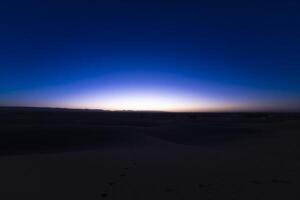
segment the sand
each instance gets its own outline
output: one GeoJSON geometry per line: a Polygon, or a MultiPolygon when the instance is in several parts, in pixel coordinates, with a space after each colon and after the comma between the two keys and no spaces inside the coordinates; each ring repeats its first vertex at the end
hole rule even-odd
{"type": "MultiPolygon", "coordinates": [[[[249,125],[261,131],[251,136],[239,138],[234,140],[205,144],[195,142],[200,139],[195,137],[192,145],[185,137],[183,144],[178,143],[180,136],[176,135],[176,142],[158,136],[156,129],[150,131],[146,128],[137,129],[131,136],[138,139],[122,144],[108,145],[102,148],[80,149],[69,151],[48,152],[38,153],[33,152],[22,154],[9,154],[0,156],[0,200],[17,199],[54,199],[112,199],[117,200],[121,199],[140,200],[173,199],[186,200],[199,199],[244,199],[300,199],[300,153],[299,120],[288,120],[280,123],[253,123],[249,125]]],[[[192,136],[188,139],[193,140],[192,136]]]]}

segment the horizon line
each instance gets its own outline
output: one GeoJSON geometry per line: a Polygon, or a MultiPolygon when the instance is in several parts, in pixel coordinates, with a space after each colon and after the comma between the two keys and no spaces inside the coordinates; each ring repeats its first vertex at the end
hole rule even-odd
{"type": "Polygon", "coordinates": [[[229,111],[231,110],[218,111],[214,110],[208,111],[174,111],[154,110],[125,110],[127,109],[121,110],[110,110],[98,108],[76,108],[64,107],[60,107],[44,106],[46,107],[40,106],[1,106],[0,104],[0,110],[7,109],[47,109],[52,110],[50,109],[56,110],[54,109],[61,110],[65,110],[84,111],[89,111],[108,112],[152,112],[171,113],[300,113],[300,110],[235,110],[229,111]]]}

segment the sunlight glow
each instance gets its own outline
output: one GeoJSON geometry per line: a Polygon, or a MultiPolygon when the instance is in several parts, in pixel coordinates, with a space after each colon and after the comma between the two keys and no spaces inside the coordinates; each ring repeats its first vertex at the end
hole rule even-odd
{"type": "Polygon", "coordinates": [[[103,106],[111,110],[149,110],[156,111],[154,110],[168,111],[186,109],[191,106],[188,102],[183,101],[181,102],[176,99],[159,96],[150,95],[142,96],[137,95],[134,95],[130,96],[122,96],[115,98],[102,102],[103,106]]]}
{"type": "Polygon", "coordinates": [[[93,94],[87,96],[83,96],[75,98],[69,101],[67,105],[61,105],[65,107],[79,108],[100,109],[116,111],[121,110],[144,111],[168,111],[175,112],[212,111],[216,111],[225,110],[229,109],[229,104],[220,103],[218,101],[206,98],[194,97],[185,94],[173,94],[161,92],[155,91],[157,92],[150,91],[146,92],[142,91],[119,91],[114,93],[110,93],[102,96],[93,94]]]}

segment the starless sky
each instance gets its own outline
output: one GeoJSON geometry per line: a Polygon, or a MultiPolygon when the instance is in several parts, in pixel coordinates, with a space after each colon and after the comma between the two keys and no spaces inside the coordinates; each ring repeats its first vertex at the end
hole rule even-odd
{"type": "Polygon", "coordinates": [[[297,111],[300,107],[300,1],[282,0],[250,0],[232,0],[188,1],[142,0],[136,1],[108,0],[104,1],[98,0],[42,0],[9,0],[0,2],[0,106],[34,106],[84,108],[95,108],[115,110],[155,110],[178,111],[241,111],[276,110],[297,111]]]}

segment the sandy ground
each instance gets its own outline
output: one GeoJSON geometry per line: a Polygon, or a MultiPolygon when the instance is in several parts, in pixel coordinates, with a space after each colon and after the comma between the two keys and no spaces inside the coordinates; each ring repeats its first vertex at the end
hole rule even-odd
{"type": "Polygon", "coordinates": [[[201,145],[190,145],[178,144],[162,140],[148,135],[144,135],[141,144],[109,147],[99,150],[91,150],[55,153],[19,155],[8,155],[0,157],[0,200],[19,199],[42,200],[75,199],[85,200],[92,199],[110,199],[114,200],[125,199],[136,200],[177,199],[181,200],[204,199],[256,199],[296,199],[300,199],[300,149],[299,122],[295,121],[273,125],[272,134],[268,133],[264,136],[242,139],[220,145],[205,146],[201,145]]]}

